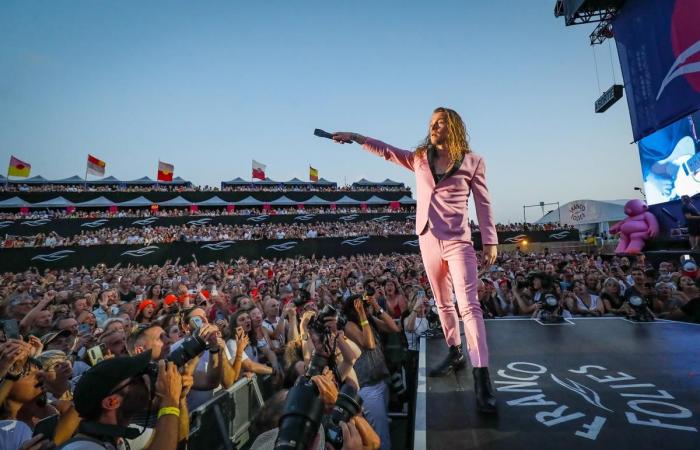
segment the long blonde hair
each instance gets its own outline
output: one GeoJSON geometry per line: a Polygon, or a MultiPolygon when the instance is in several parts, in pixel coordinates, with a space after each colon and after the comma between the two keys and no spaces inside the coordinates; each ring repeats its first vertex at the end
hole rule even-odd
{"type": "MultiPolygon", "coordinates": [[[[447,148],[452,162],[457,161],[463,157],[463,155],[472,151],[469,142],[469,136],[466,130],[466,126],[457,112],[451,109],[443,107],[438,107],[433,112],[433,114],[441,112],[446,114],[448,133],[447,142],[447,148]]],[[[430,128],[426,137],[418,146],[415,151],[415,155],[422,158],[431,144],[430,137],[430,128]]]]}

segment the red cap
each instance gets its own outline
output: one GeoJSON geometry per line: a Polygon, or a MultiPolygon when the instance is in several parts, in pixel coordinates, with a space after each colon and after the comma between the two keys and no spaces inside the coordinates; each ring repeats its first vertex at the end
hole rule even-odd
{"type": "Polygon", "coordinates": [[[165,306],[166,305],[170,305],[178,301],[177,297],[173,294],[168,294],[164,299],[165,306]]]}
{"type": "Polygon", "coordinates": [[[152,305],[155,308],[157,305],[153,300],[149,299],[145,299],[141,301],[138,306],[139,311],[143,311],[148,305],[152,305]]]}

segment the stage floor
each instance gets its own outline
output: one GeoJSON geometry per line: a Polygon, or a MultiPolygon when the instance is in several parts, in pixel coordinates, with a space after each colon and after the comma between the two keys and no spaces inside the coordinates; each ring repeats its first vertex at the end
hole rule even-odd
{"type": "Polygon", "coordinates": [[[487,321],[488,340],[491,353],[491,376],[499,403],[499,415],[493,418],[476,414],[471,369],[443,378],[426,378],[426,369],[441,359],[447,350],[442,337],[422,339],[421,348],[416,417],[415,449],[573,449],[700,449],[700,325],[664,321],[637,323],[617,318],[571,319],[562,325],[545,325],[529,319],[501,319],[487,321]]]}

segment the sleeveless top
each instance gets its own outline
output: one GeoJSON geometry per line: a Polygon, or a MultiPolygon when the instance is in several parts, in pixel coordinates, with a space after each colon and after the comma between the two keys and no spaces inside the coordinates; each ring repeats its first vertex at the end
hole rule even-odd
{"type": "Polygon", "coordinates": [[[586,306],[584,302],[578,297],[576,297],[578,309],[590,311],[592,311],[596,309],[598,303],[599,297],[591,294],[590,296],[591,302],[591,303],[590,307],[586,306]]]}
{"type": "Polygon", "coordinates": [[[389,371],[387,367],[386,362],[381,343],[381,338],[373,327],[370,326],[376,344],[375,349],[371,350],[362,348],[361,355],[354,364],[354,369],[357,375],[360,388],[378,383],[389,377],[389,371]]]}

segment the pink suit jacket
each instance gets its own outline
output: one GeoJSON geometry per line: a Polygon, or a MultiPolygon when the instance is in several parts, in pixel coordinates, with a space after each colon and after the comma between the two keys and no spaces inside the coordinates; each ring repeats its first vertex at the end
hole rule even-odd
{"type": "Polygon", "coordinates": [[[428,226],[437,239],[452,241],[458,240],[471,241],[471,233],[468,214],[468,199],[471,191],[474,197],[476,213],[481,234],[482,244],[497,244],[498,240],[485,176],[485,164],[482,157],[473,153],[466,154],[460,167],[451,175],[435,184],[426,155],[419,157],[413,152],[396,148],[376,139],[367,138],[363,148],[370,152],[402,166],[415,173],[417,190],[416,197],[416,234],[421,235],[428,226]]]}

